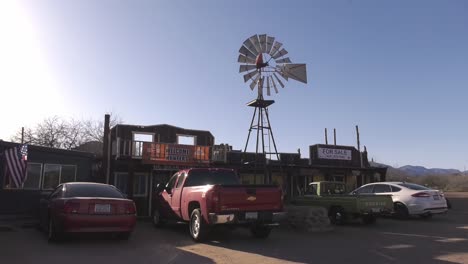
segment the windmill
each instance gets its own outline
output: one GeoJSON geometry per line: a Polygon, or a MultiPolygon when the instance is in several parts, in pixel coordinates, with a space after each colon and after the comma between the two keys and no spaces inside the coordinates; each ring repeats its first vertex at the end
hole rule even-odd
{"type": "Polygon", "coordinates": [[[245,83],[250,82],[249,87],[253,91],[257,88],[258,95],[256,99],[248,103],[247,106],[255,108],[252,119],[244,151],[246,153],[252,130],[257,130],[256,151],[256,164],[260,153],[263,156],[269,155],[271,160],[271,155],[275,155],[279,161],[279,158],[269,118],[268,107],[274,103],[274,100],[264,100],[264,94],[265,90],[267,97],[271,95],[273,89],[275,93],[278,93],[278,87],[285,88],[284,83],[291,79],[307,84],[306,64],[295,64],[286,56],[288,53],[281,42],[276,41],[275,38],[266,34],[254,35],[245,40],[239,50],[238,62],[241,64],[238,72],[243,73],[243,78],[245,83]],[[274,148],[272,153],[270,142],[272,142],[274,148]]]}

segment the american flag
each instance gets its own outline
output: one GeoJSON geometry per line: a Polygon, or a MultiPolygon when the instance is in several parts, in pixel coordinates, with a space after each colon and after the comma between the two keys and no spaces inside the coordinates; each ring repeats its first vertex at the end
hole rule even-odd
{"type": "Polygon", "coordinates": [[[23,184],[26,179],[27,169],[27,159],[28,149],[27,145],[22,145],[15,147],[11,148],[4,151],[5,163],[5,175],[7,179],[9,179],[11,184],[18,188],[22,188],[23,184]]]}

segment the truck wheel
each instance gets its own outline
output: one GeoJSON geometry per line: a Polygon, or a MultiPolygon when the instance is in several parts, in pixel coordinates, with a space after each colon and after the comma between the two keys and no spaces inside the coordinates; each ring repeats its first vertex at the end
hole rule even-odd
{"type": "Polygon", "coordinates": [[[189,227],[190,234],[192,238],[195,242],[200,242],[207,238],[208,232],[209,232],[207,223],[205,221],[202,216],[201,211],[199,208],[192,210],[189,227]]]}
{"type": "Polygon", "coordinates": [[[335,225],[339,225],[343,224],[344,218],[344,214],[342,209],[338,207],[332,207],[329,211],[329,218],[331,223],[335,225]]]}
{"type": "Polygon", "coordinates": [[[160,212],[158,208],[155,208],[153,211],[152,218],[152,222],[154,227],[161,227],[164,223],[164,221],[161,216],[160,212]]]}
{"type": "Polygon", "coordinates": [[[263,238],[261,239],[267,238],[270,234],[272,229],[270,227],[258,224],[259,225],[256,225],[252,226],[250,230],[252,235],[256,238],[263,238]]]}
{"type": "Polygon", "coordinates": [[[362,222],[367,225],[374,224],[376,223],[377,219],[374,215],[364,215],[362,218],[362,222]]]}
{"type": "Polygon", "coordinates": [[[409,212],[407,208],[404,204],[400,203],[395,203],[394,205],[394,209],[396,218],[401,219],[407,219],[409,216],[409,212]]]}

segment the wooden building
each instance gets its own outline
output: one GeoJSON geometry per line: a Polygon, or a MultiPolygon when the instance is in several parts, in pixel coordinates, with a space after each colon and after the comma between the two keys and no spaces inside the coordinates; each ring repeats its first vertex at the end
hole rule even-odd
{"type": "Polygon", "coordinates": [[[104,155],[104,181],[114,185],[124,192],[136,202],[139,215],[147,215],[151,212],[153,191],[157,184],[166,182],[172,174],[181,169],[192,167],[205,167],[203,166],[234,168],[238,173],[243,184],[255,184],[274,183],[281,186],[287,198],[299,195],[304,191],[306,185],[313,181],[325,180],[344,181],[350,190],[368,182],[385,181],[386,168],[379,168],[371,167],[367,160],[367,151],[360,152],[352,146],[320,145],[310,146],[310,156],[302,159],[300,153],[279,153],[279,160],[268,156],[233,150],[231,146],[225,144],[215,145],[215,137],[208,131],[186,129],[165,124],[148,126],[128,125],[119,124],[110,129],[109,135],[108,156],[104,155]]]}
{"type": "Polygon", "coordinates": [[[64,182],[79,181],[98,181],[96,164],[94,154],[86,152],[74,151],[28,145],[27,178],[22,188],[14,188],[5,177],[5,161],[3,155],[5,150],[18,146],[19,144],[0,140],[0,214],[16,214],[36,215],[39,209],[39,205],[40,199],[48,194],[59,184],[64,182]]]}

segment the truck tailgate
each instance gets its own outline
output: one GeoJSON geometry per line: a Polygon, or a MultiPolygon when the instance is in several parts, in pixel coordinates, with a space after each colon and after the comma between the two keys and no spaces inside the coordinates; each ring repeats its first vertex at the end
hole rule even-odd
{"type": "Polygon", "coordinates": [[[220,210],[223,211],[277,211],[282,210],[282,191],[276,185],[220,185],[219,192],[220,210]]]}

